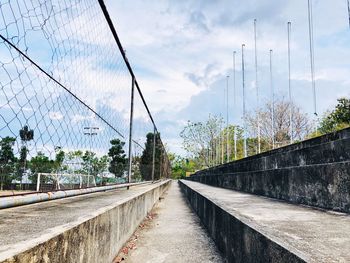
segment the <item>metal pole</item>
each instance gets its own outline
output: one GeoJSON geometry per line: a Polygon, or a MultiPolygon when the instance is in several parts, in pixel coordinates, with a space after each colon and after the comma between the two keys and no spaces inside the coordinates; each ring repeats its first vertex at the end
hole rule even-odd
{"type": "Polygon", "coordinates": [[[290,130],[290,142],[292,145],[293,141],[293,121],[292,117],[293,113],[293,104],[292,100],[291,83],[291,57],[290,46],[291,28],[291,22],[290,22],[287,23],[288,38],[288,79],[289,86],[288,87],[289,100],[290,108],[289,116],[290,130]]]}
{"type": "Polygon", "coordinates": [[[261,140],[260,121],[260,115],[259,111],[260,103],[259,95],[258,76],[258,65],[257,46],[257,21],[258,20],[254,19],[254,33],[255,51],[255,81],[256,91],[257,107],[258,111],[257,112],[257,126],[258,144],[258,153],[262,152],[261,151],[261,140]]]}
{"type": "Polygon", "coordinates": [[[221,164],[225,163],[224,162],[224,137],[222,131],[222,127],[220,124],[220,143],[221,159],[221,164]]]}
{"type": "Polygon", "coordinates": [[[274,120],[275,108],[274,89],[273,81],[272,64],[272,57],[273,51],[271,48],[270,53],[270,81],[271,93],[272,103],[271,108],[272,106],[271,115],[271,120],[272,138],[272,147],[274,150],[275,146],[275,133],[274,128],[275,130],[274,120]]]}
{"type": "Polygon", "coordinates": [[[349,28],[350,26],[350,4],[349,0],[347,0],[348,16],[349,16],[349,28]]]}
{"type": "Polygon", "coordinates": [[[244,157],[247,157],[247,146],[246,129],[246,112],[245,95],[245,73],[244,50],[245,44],[242,44],[242,79],[243,97],[243,114],[244,138],[244,157]]]}
{"type": "MultiPolygon", "coordinates": [[[[233,54],[233,94],[234,106],[234,110],[236,107],[236,51],[234,51],[233,54]]],[[[236,126],[234,126],[234,159],[237,160],[237,151],[236,134],[236,126]]]]}
{"type": "Polygon", "coordinates": [[[156,141],[156,130],[154,126],[153,141],[153,148],[152,163],[152,182],[154,182],[155,168],[155,151],[156,147],[155,149],[156,141]]]}
{"type": "Polygon", "coordinates": [[[229,99],[228,101],[229,93],[229,76],[227,76],[226,79],[227,79],[226,92],[226,156],[226,162],[229,162],[230,159],[229,154],[230,156],[229,149],[229,99]]]}
{"type": "Polygon", "coordinates": [[[317,116],[317,108],[316,93],[315,74],[314,55],[314,45],[313,26],[313,17],[312,4],[312,0],[308,0],[308,12],[309,32],[310,52],[310,63],[311,77],[312,85],[313,97],[314,115],[317,116]]]}
{"type": "MultiPolygon", "coordinates": [[[[132,82],[131,95],[131,99],[130,116],[129,135],[129,149],[128,156],[129,160],[128,179],[128,183],[131,183],[132,165],[132,144],[133,126],[133,120],[134,102],[134,93],[135,83],[135,79],[136,78],[132,77],[132,82]]],[[[129,186],[126,188],[129,189],[129,186]]]]}
{"type": "Polygon", "coordinates": [[[160,166],[159,173],[160,171],[159,176],[159,181],[162,177],[162,160],[163,152],[163,148],[162,148],[160,153],[159,164],[160,162],[160,166]]]}

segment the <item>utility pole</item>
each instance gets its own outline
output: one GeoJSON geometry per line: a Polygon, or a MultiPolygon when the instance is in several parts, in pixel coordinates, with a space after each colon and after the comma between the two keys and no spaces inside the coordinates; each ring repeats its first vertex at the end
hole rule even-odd
{"type": "Polygon", "coordinates": [[[271,48],[270,53],[270,81],[271,93],[272,103],[271,120],[272,138],[272,147],[274,150],[275,146],[275,127],[274,123],[275,107],[275,100],[274,95],[275,97],[274,91],[273,78],[272,63],[272,59],[273,51],[271,48]]]}
{"type": "Polygon", "coordinates": [[[92,136],[98,135],[97,134],[97,130],[99,130],[99,127],[84,127],[84,135],[90,136],[89,137],[90,144],[89,147],[90,154],[89,161],[88,178],[87,186],[89,187],[90,178],[90,174],[92,174],[92,136]]]}
{"type": "Polygon", "coordinates": [[[292,145],[293,141],[293,105],[291,87],[291,57],[290,46],[291,28],[291,22],[288,22],[287,24],[288,42],[288,85],[288,90],[290,109],[289,115],[290,131],[290,142],[292,145]]]}
{"type": "Polygon", "coordinates": [[[247,155],[247,147],[246,124],[246,112],[245,95],[245,67],[244,54],[244,50],[245,44],[242,44],[242,79],[243,97],[243,111],[244,135],[244,156],[246,159],[247,155]]]}
{"type": "MultiPolygon", "coordinates": [[[[233,54],[233,98],[234,104],[233,108],[236,109],[236,51],[234,51],[233,54]]],[[[234,126],[234,159],[237,160],[237,139],[236,126],[234,126]]]]}
{"type": "Polygon", "coordinates": [[[255,81],[256,91],[257,109],[258,109],[257,113],[257,126],[258,144],[258,153],[262,152],[261,151],[261,140],[260,121],[260,115],[259,111],[260,103],[259,95],[258,76],[258,65],[257,46],[257,21],[258,20],[254,19],[254,33],[255,51],[255,81]]]}

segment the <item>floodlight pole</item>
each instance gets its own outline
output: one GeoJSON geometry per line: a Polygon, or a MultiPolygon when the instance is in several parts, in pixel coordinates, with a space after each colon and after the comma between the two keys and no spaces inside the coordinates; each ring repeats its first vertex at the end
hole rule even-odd
{"type": "Polygon", "coordinates": [[[275,126],[274,122],[275,116],[275,97],[274,99],[275,94],[274,90],[273,79],[272,60],[273,51],[271,48],[270,53],[270,83],[271,93],[272,103],[271,108],[272,106],[271,115],[271,120],[272,138],[272,147],[274,150],[275,146],[275,126]]]}
{"type": "Polygon", "coordinates": [[[290,142],[292,145],[293,141],[293,117],[292,119],[293,111],[292,92],[291,89],[291,56],[290,47],[291,29],[291,22],[289,22],[287,23],[288,43],[288,90],[290,109],[289,115],[290,129],[290,142]]]}
{"type": "Polygon", "coordinates": [[[244,54],[244,50],[245,44],[242,44],[242,79],[243,97],[243,114],[244,138],[244,156],[246,159],[247,155],[247,146],[246,129],[246,110],[245,93],[245,67],[244,54]]]}
{"type": "Polygon", "coordinates": [[[257,116],[257,126],[258,144],[258,153],[262,152],[261,151],[261,143],[260,118],[260,114],[259,110],[260,104],[259,92],[258,79],[258,65],[257,46],[257,19],[254,19],[254,34],[255,52],[255,82],[256,90],[257,108],[258,109],[257,116]]]}
{"type": "MultiPolygon", "coordinates": [[[[316,90],[315,75],[315,71],[314,52],[314,44],[313,25],[313,17],[312,4],[312,0],[308,0],[308,16],[309,30],[310,58],[310,64],[311,78],[312,86],[313,98],[314,114],[317,119],[318,114],[317,111],[317,105],[316,90]]],[[[315,129],[317,132],[317,122],[316,125],[316,129],[315,129]]]]}
{"type": "MultiPolygon", "coordinates": [[[[233,107],[235,110],[236,106],[236,51],[234,51],[233,54],[233,99],[234,105],[233,107]]],[[[234,127],[233,133],[234,131],[234,159],[237,160],[237,148],[236,135],[237,137],[236,130],[236,124],[234,127]]]]}
{"type": "Polygon", "coordinates": [[[228,156],[230,155],[229,150],[229,99],[228,101],[229,95],[229,76],[227,76],[226,79],[227,80],[226,87],[226,156],[226,163],[229,162],[230,157],[228,156]]]}

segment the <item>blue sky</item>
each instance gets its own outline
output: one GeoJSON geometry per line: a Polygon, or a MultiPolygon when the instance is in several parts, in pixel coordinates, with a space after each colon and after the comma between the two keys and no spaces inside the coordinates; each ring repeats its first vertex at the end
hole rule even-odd
{"type": "MultiPolygon", "coordinates": [[[[241,45],[246,43],[246,79],[248,112],[256,110],[255,88],[253,20],[257,18],[258,36],[259,86],[262,105],[271,99],[269,72],[269,50],[274,49],[273,64],[274,85],[278,98],[287,97],[288,84],[287,45],[287,22],[292,21],[292,89],[294,102],[312,117],[313,109],[310,76],[309,48],[307,14],[307,0],[248,0],[244,1],[208,0],[197,1],[183,0],[117,0],[105,0],[108,9],[158,128],[171,151],[182,153],[180,133],[187,121],[205,121],[209,114],[224,115],[224,90],[226,86],[226,76],[229,75],[230,123],[241,124],[242,110],[241,45]],[[236,104],[233,99],[232,52],[237,50],[236,104]]],[[[122,133],[125,142],[128,136],[131,78],[96,0],[72,1],[31,1],[19,0],[3,2],[0,11],[0,32],[48,72],[122,133]]],[[[99,125],[102,129],[95,150],[102,153],[108,150],[110,137],[102,136],[103,129],[108,129],[111,138],[120,136],[111,130],[76,100],[69,101],[70,105],[64,107],[66,91],[57,87],[50,80],[21,58],[18,53],[1,42],[0,49],[0,84],[2,88],[0,96],[0,136],[18,136],[18,129],[27,123],[34,127],[42,137],[35,144],[36,149],[49,148],[52,154],[57,143],[71,150],[70,135],[63,127],[67,126],[75,128],[74,139],[81,144],[79,148],[90,149],[83,134],[83,127],[99,125]],[[50,129],[57,126],[54,135],[50,129]],[[77,106],[75,111],[69,109],[77,106]]],[[[336,99],[342,96],[349,96],[350,38],[346,0],[313,0],[316,78],[316,84],[319,115],[336,104],[336,99]]],[[[140,99],[136,93],[135,108],[134,139],[143,146],[147,132],[154,130],[140,99]]]]}
{"type": "MultiPolygon", "coordinates": [[[[213,0],[190,1],[178,0],[135,0],[131,1],[123,0],[118,1],[106,0],[106,4],[119,35],[156,122],[171,151],[183,153],[179,134],[187,120],[202,121],[206,119],[209,113],[216,114],[224,113],[223,103],[224,89],[226,85],[226,75],[231,75],[230,84],[230,122],[241,123],[241,69],[240,57],[241,44],[246,43],[246,53],[248,110],[252,112],[256,108],[255,99],[254,50],[253,20],[257,18],[258,32],[259,87],[261,94],[261,103],[267,102],[270,97],[269,74],[269,50],[274,49],[273,65],[275,90],[278,97],[287,97],[288,80],[287,69],[287,22],[292,21],[292,85],[294,102],[312,117],[312,92],[310,79],[307,13],[307,0],[249,0],[245,1],[213,0]],[[237,50],[237,64],[236,93],[237,105],[233,105],[232,52],[237,50]]],[[[338,97],[350,95],[349,81],[350,59],[350,33],[346,0],[313,0],[316,79],[317,98],[319,114],[334,106],[338,97]]]]}

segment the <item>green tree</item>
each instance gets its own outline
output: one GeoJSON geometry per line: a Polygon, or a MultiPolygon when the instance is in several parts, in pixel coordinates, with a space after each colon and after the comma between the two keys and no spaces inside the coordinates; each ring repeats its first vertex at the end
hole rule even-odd
{"type": "Polygon", "coordinates": [[[83,153],[83,152],[79,150],[75,150],[77,151],[71,151],[66,154],[65,153],[65,157],[63,163],[65,163],[65,166],[61,167],[69,173],[73,173],[74,174],[79,173],[77,174],[84,173],[83,162],[83,157],[82,159],[83,153]]]}
{"type": "MultiPolygon", "coordinates": [[[[145,148],[143,151],[140,162],[140,167],[141,175],[143,180],[148,181],[152,180],[153,155],[154,143],[154,133],[147,133],[146,138],[145,148]]],[[[155,160],[154,175],[154,179],[157,180],[160,178],[162,160],[161,160],[163,152],[163,149],[160,138],[160,134],[158,133],[155,138],[155,160]]]]}
{"type": "Polygon", "coordinates": [[[322,134],[324,134],[350,127],[350,99],[346,98],[340,98],[339,100],[338,98],[338,103],[333,111],[326,113],[324,117],[322,119],[320,124],[319,131],[322,134]]]}
{"type": "Polygon", "coordinates": [[[215,116],[209,115],[208,121],[204,122],[193,122],[189,121],[180,134],[183,140],[183,146],[192,160],[193,159],[197,159],[201,161],[203,168],[209,167],[211,163],[211,159],[210,157],[217,147],[214,145],[219,143],[219,139],[221,135],[223,126],[223,122],[222,118],[215,116]]]}
{"type": "Polygon", "coordinates": [[[110,141],[111,145],[112,145],[110,149],[109,150],[108,155],[110,159],[108,170],[117,177],[122,177],[127,168],[127,160],[125,152],[123,148],[125,144],[125,143],[119,140],[119,139],[115,139],[110,141]]]}
{"type": "Polygon", "coordinates": [[[54,163],[55,169],[58,173],[60,170],[64,170],[63,163],[65,159],[65,152],[61,150],[57,152],[56,155],[54,163]]]}
{"type": "Polygon", "coordinates": [[[37,156],[31,158],[31,159],[28,165],[30,169],[31,173],[31,176],[30,174],[29,179],[34,183],[38,182],[37,181],[37,177],[38,173],[50,173],[55,170],[55,164],[54,160],[50,160],[49,157],[45,156],[45,154],[41,152],[39,152],[38,151],[37,156]]]}
{"type": "Polygon", "coordinates": [[[0,190],[3,190],[4,186],[5,185],[10,184],[13,178],[14,170],[16,159],[14,155],[13,148],[15,142],[15,138],[9,137],[5,137],[0,140],[0,190]]]}

